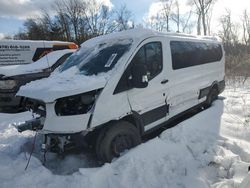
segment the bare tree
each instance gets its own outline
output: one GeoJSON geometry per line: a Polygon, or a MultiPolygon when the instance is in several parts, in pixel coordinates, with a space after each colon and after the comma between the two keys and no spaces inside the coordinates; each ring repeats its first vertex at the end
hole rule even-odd
{"type": "Polygon", "coordinates": [[[132,12],[127,9],[126,5],[122,5],[119,9],[115,11],[115,17],[116,27],[118,31],[130,29],[130,28],[134,28],[134,22],[132,18],[132,12]]]}
{"type": "Polygon", "coordinates": [[[34,40],[45,39],[46,39],[46,35],[43,29],[43,28],[39,22],[39,20],[37,19],[27,19],[24,23],[24,27],[26,28],[27,32],[26,31],[28,39],[34,40]]]}
{"type": "Polygon", "coordinates": [[[66,13],[65,8],[62,3],[61,1],[56,1],[54,5],[54,7],[57,13],[56,18],[66,36],[65,36],[67,41],[70,41],[72,39],[70,30],[71,32],[70,24],[69,15],[66,13]]]}
{"type": "Polygon", "coordinates": [[[221,27],[222,27],[220,31],[219,30],[219,35],[223,42],[225,46],[232,46],[238,43],[238,29],[235,23],[232,22],[231,12],[230,10],[226,10],[226,14],[221,17],[220,20],[221,27]]]}
{"type": "MultiPolygon", "coordinates": [[[[61,0],[56,2],[56,9],[62,19],[62,23],[67,24],[66,19],[67,17],[67,21],[69,21],[72,26],[73,31],[74,35],[75,41],[79,42],[79,32],[80,20],[82,16],[82,12],[84,8],[84,2],[80,0],[61,0]]],[[[65,26],[65,31],[67,31],[68,30],[65,26]]],[[[66,34],[69,35],[69,33],[66,34]]]]}
{"type": "Polygon", "coordinates": [[[250,42],[250,19],[247,11],[246,8],[243,12],[242,22],[243,28],[243,42],[246,43],[244,44],[248,46],[250,42]]]}
{"type": "Polygon", "coordinates": [[[153,29],[159,31],[164,31],[165,27],[165,22],[162,18],[162,17],[161,13],[157,13],[156,15],[153,15],[149,17],[147,17],[145,21],[144,21],[147,28],[153,29]]]}
{"type": "Polygon", "coordinates": [[[183,32],[189,33],[192,32],[187,30],[189,29],[190,31],[193,26],[192,21],[191,23],[190,19],[193,13],[192,8],[192,6],[190,6],[190,10],[185,12],[181,12],[180,9],[180,5],[178,0],[175,0],[173,4],[173,6],[171,16],[171,20],[175,23],[177,28],[177,32],[183,32]]]}
{"type": "Polygon", "coordinates": [[[84,12],[84,18],[86,19],[86,23],[88,28],[88,32],[93,36],[96,36],[108,33],[113,31],[113,29],[111,26],[110,22],[109,22],[112,16],[112,13],[107,6],[101,3],[99,3],[95,0],[90,0],[86,2],[87,6],[84,12]]]}
{"type": "Polygon", "coordinates": [[[175,11],[175,12],[171,14],[172,21],[173,20],[176,24],[177,28],[177,32],[180,32],[180,21],[181,23],[180,16],[180,11],[179,2],[180,1],[176,0],[175,1],[173,4],[175,11]]]}
{"type": "Polygon", "coordinates": [[[109,33],[116,31],[120,31],[134,27],[134,23],[132,19],[132,13],[125,7],[127,6],[122,6],[120,9],[114,10],[96,0],[61,0],[54,3],[54,7],[56,11],[56,15],[51,16],[44,10],[40,18],[28,19],[25,22],[24,27],[26,31],[18,33],[14,38],[30,39],[35,40],[39,39],[54,40],[61,40],[74,41],[79,44],[92,37],[109,33]]]}
{"type": "Polygon", "coordinates": [[[65,40],[65,37],[63,33],[63,29],[60,26],[58,22],[54,19],[44,10],[42,12],[41,18],[40,16],[37,20],[37,22],[43,31],[45,35],[45,39],[50,40],[65,40]]]}
{"type": "Polygon", "coordinates": [[[209,22],[207,21],[209,18],[208,12],[211,8],[215,0],[192,0],[191,3],[195,5],[196,9],[196,13],[198,17],[197,20],[197,34],[200,35],[201,33],[201,24],[203,29],[203,34],[206,35],[207,35],[208,25],[209,22]]]}
{"type": "Polygon", "coordinates": [[[160,31],[170,31],[170,23],[173,4],[174,0],[160,0],[159,3],[160,8],[156,15],[151,15],[147,17],[144,21],[146,25],[146,27],[148,27],[155,30],[160,31]]]}
{"type": "Polygon", "coordinates": [[[207,26],[207,34],[210,35],[211,35],[211,24],[213,13],[213,8],[214,4],[213,2],[210,8],[207,12],[206,24],[207,26]]]}
{"type": "Polygon", "coordinates": [[[166,30],[169,31],[170,31],[169,24],[171,16],[173,4],[174,1],[172,0],[160,0],[162,4],[162,8],[163,7],[161,11],[162,12],[162,16],[166,23],[166,30]]]}

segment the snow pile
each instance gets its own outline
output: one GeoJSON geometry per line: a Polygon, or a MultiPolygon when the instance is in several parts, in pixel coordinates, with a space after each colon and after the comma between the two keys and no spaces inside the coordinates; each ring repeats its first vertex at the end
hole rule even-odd
{"type": "Polygon", "coordinates": [[[246,187],[240,187],[240,183],[247,174],[248,167],[250,163],[250,112],[249,108],[250,102],[250,88],[228,88],[222,95],[210,108],[201,112],[172,128],[164,131],[160,136],[148,141],[125,153],[120,158],[116,159],[110,164],[106,164],[100,167],[93,161],[93,155],[88,153],[74,154],[67,157],[63,160],[54,156],[49,159],[45,168],[37,157],[40,153],[38,152],[32,157],[27,171],[23,171],[27,162],[27,153],[31,149],[33,132],[28,132],[24,134],[20,134],[8,124],[14,121],[22,121],[30,118],[31,114],[27,113],[12,115],[8,115],[0,114],[0,167],[1,173],[0,177],[1,187],[93,187],[97,188],[120,187],[158,187],[181,188],[185,187],[190,188],[246,188],[250,186],[245,179],[246,187]]]}
{"type": "Polygon", "coordinates": [[[46,55],[37,61],[33,63],[24,65],[13,65],[0,67],[0,75],[8,76],[12,76],[26,74],[41,72],[44,70],[42,69],[46,69],[52,66],[65,54],[72,52],[72,53],[76,51],[77,50],[68,49],[64,49],[66,50],[59,50],[51,52],[46,55]]]}

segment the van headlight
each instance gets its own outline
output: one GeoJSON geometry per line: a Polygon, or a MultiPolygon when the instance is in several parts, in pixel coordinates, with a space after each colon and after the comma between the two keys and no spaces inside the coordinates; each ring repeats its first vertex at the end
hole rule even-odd
{"type": "Polygon", "coordinates": [[[12,89],[17,86],[17,81],[15,80],[0,80],[0,89],[12,89]]]}
{"type": "Polygon", "coordinates": [[[58,116],[62,116],[75,115],[84,114],[91,110],[91,109],[94,104],[95,100],[97,96],[98,91],[92,91],[87,93],[71,96],[65,97],[58,99],[57,100],[55,106],[55,111],[58,116]]]}

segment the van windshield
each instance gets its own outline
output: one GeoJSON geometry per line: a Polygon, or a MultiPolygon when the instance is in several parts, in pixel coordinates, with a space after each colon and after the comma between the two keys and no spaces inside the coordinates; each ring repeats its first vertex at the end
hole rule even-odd
{"type": "Polygon", "coordinates": [[[118,42],[110,44],[111,43],[102,43],[95,46],[91,48],[82,47],[79,51],[70,56],[60,68],[59,71],[62,72],[74,66],[76,66],[79,70],[80,74],[89,75],[97,75],[97,74],[110,71],[115,66],[118,61],[123,55],[123,54],[129,50],[132,42],[132,40],[119,40],[118,42]]]}

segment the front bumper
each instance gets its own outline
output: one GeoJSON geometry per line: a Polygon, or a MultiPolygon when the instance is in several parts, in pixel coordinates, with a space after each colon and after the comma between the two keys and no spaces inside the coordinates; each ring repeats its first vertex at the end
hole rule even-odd
{"type": "Polygon", "coordinates": [[[47,151],[59,153],[64,153],[64,151],[72,149],[77,147],[85,147],[88,145],[85,136],[93,130],[90,128],[91,116],[91,112],[85,114],[71,115],[60,116],[55,113],[55,102],[49,103],[45,103],[41,101],[36,100],[27,98],[24,102],[25,106],[36,114],[40,116],[33,119],[17,125],[13,124],[20,133],[27,130],[36,131],[44,136],[44,141],[42,145],[42,150],[46,153],[47,151]]]}
{"type": "Polygon", "coordinates": [[[55,110],[55,106],[56,102],[49,103],[45,103],[41,101],[35,99],[31,99],[27,98],[24,102],[25,107],[30,110],[39,115],[39,116],[44,118],[43,125],[39,127],[43,127],[39,130],[40,133],[45,134],[71,134],[81,132],[87,130],[90,126],[91,117],[91,113],[82,114],[76,115],[70,115],[60,116],[56,114],[55,110]]]}
{"type": "Polygon", "coordinates": [[[13,124],[14,127],[17,127],[15,128],[19,131],[17,132],[22,132],[27,130],[38,131],[36,130],[41,130],[43,127],[44,121],[44,117],[39,117],[41,118],[35,118],[20,124],[13,124]]]}

